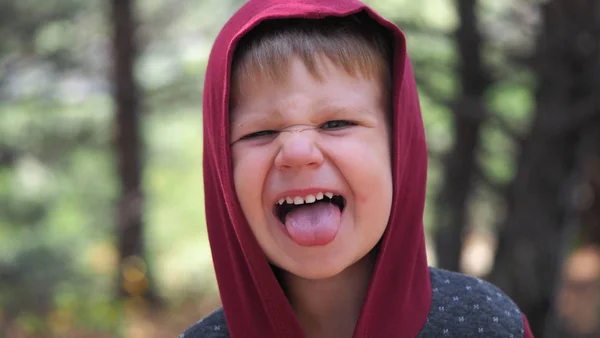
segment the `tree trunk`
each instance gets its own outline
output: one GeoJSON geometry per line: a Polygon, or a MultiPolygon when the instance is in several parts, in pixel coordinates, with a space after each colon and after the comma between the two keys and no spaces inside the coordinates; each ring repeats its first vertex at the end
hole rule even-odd
{"type": "Polygon", "coordinates": [[[594,146],[593,151],[587,160],[584,170],[586,178],[579,191],[578,206],[581,211],[581,238],[584,245],[591,245],[600,247],[600,123],[597,120],[594,131],[590,131],[595,139],[592,141],[594,146]]]}
{"type": "Polygon", "coordinates": [[[462,235],[468,219],[467,202],[472,183],[472,179],[475,167],[475,156],[479,141],[480,126],[485,116],[483,100],[483,95],[489,83],[489,77],[482,64],[481,49],[481,39],[477,26],[477,21],[475,13],[477,0],[457,0],[461,23],[455,34],[459,53],[459,72],[462,95],[453,107],[454,117],[454,146],[445,159],[444,168],[443,184],[437,197],[436,216],[436,227],[435,240],[438,266],[442,268],[455,271],[459,271],[462,245],[462,235]]]}
{"type": "Polygon", "coordinates": [[[119,258],[118,296],[122,298],[131,297],[140,297],[151,300],[155,298],[149,287],[147,268],[144,262],[144,242],[142,217],[143,197],[141,185],[141,142],[140,137],[139,114],[140,107],[138,90],[134,77],[134,64],[137,55],[134,36],[135,28],[135,21],[133,15],[133,0],[112,0],[112,14],[114,29],[113,51],[114,61],[114,95],[116,112],[115,141],[118,169],[121,191],[116,217],[119,258]]]}
{"type": "MultiPolygon", "coordinates": [[[[600,113],[581,129],[577,152],[577,167],[571,178],[571,186],[568,190],[569,194],[568,214],[566,224],[568,230],[562,242],[566,242],[563,255],[560,259],[559,266],[561,271],[553,301],[551,312],[545,324],[545,338],[585,338],[600,337],[600,250],[598,232],[600,228],[600,173],[600,113]]],[[[596,92],[600,87],[597,83],[596,92]]]]}
{"type": "Polygon", "coordinates": [[[597,35],[593,29],[597,6],[596,1],[578,0],[554,0],[542,6],[544,20],[536,51],[535,62],[538,84],[536,99],[537,105],[531,130],[520,150],[516,175],[508,190],[506,218],[498,234],[499,242],[494,267],[489,279],[512,297],[528,317],[535,337],[542,337],[557,284],[559,265],[566,250],[570,213],[573,175],[579,163],[577,151],[581,145],[584,128],[597,114],[599,105],[593,77],[589,70],[598,68],[597,55],[597,35]]]}

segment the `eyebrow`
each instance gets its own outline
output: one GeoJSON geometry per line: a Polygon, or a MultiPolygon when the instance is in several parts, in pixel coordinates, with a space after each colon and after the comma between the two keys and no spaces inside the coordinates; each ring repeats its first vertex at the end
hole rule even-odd
{"type": "MultiPolygon", "coordinates": [[[[244,116],[231,119],[230,122],[232,126],[241,127],[250,124],[258,124],[268,120],[273,123],[273,119],[280,120],[283,118],[283,114],[279,110],[275,110],[269,114],[261,113],[253,113],[243,114],[244,116]]],[[[327,105],[322,107],[317,111],[321,114],[325,114],[329,116],[334,117],[339,114],[348,113],[353,114],[368,115],[372,116],[376,115],[376,112],[369,109],[363,109],[352,106],[343,107],[335,105],[327,105]]]]}
{"type": "MultiPolygon", "coordinates": [[[[265,113],[250,113],[244,114],[240,117],[234,117],[230,119],[230,123],[232,126],[243,127],[248,124],[252,124],[261,123],[266,120],[270,120],[274,118],[282,119],[282,114],[277,110],[267,114],[265,113]]],[[[240,115],[239,113],[234,115],[240,115]]]]}

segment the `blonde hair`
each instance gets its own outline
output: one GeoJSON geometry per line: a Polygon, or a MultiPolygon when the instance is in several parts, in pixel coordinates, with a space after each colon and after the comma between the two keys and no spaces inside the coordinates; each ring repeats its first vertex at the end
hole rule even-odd
{"type": "Polygon", "coordinates": [[[317,64],[318,57],[325,57],[344,70],[351,76],[362,76],[368,79],[376,77],[381,81],[384,94],[388,97],[391,90],[392,66],[392,53],[390,33],[371,19],[364,12],[346,17],[328,17],[321,19],[281,19],[265,21],[254,28],[241,39],[236,49],[232,65],[232,93],[238,93],[247,81],[254,82],[256,77],[275,82],[285,81],[288,75],[290,58],[297,56],[317,79],[323,79],[317,64]]]}

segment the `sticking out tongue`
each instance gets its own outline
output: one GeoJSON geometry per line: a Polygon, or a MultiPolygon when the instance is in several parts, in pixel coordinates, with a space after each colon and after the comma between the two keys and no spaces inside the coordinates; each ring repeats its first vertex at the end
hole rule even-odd
{"type": "Polygon", "coordinates": [[[327,202],[320,202],[308,205],[304,205],[296,207],[287,214],[285,220],[285,226],[291,238],[300,245],[305,246],[314,246],[325,245],[333,241],[340,227],[341,219],[341,212],[338,206],[327,202]]]}

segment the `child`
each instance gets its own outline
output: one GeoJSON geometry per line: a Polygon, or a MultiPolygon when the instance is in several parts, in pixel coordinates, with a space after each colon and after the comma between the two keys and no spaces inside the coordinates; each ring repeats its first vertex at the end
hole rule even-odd
{"type": "Polygon", "coordinates": [[[443,337],[532,337],[523,315],[512,301],[493,286],[475,278],[427,267],[422,219],[425,197],[427,151],[416,87],[401,31],[357,0],[250,0],[231,18],[217,38],[209,60],[204,91],[204,171],[208,232],[223,306],[182,334],[183,338],[218,337],[250,338],[443,337]]]}

